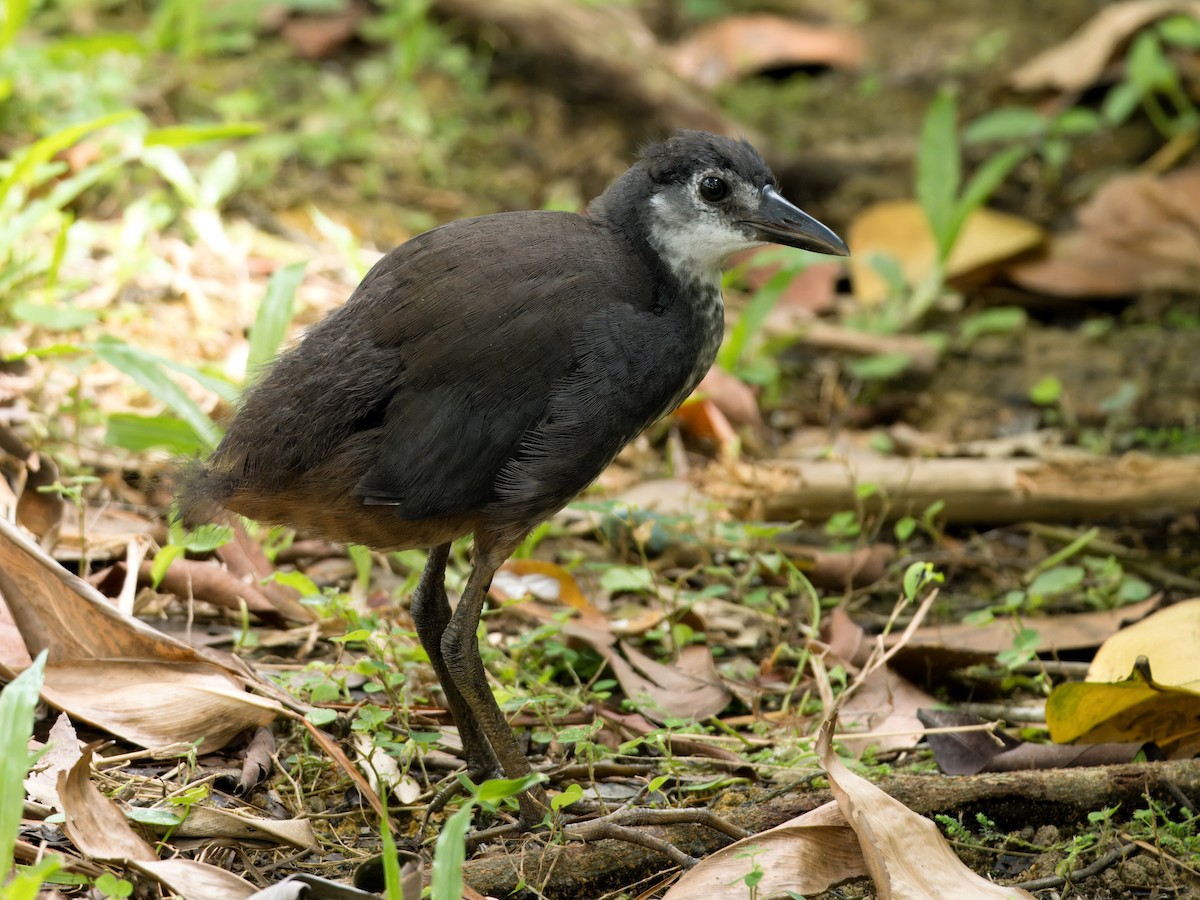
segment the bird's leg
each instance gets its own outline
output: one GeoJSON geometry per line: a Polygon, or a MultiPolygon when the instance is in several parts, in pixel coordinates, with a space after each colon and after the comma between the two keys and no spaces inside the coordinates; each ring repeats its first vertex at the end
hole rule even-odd
{"type": "MultiPolygon", "coordinates": [[[[531,773],[532,769],[514,736],[511,727],[492,694],[479,651],[477,631],[486,594],[496,570],[516,544],[497,545],[489,535],[482,535],[477,531],[475,537],[475,556],[473,569],[458,605],[442,636],[442,651],[452,679],[474,714],[477,722],[490,743],[507,778],[521,778],[531,773]]],[[[546,794],[539,786],[519,796],[521,825],[530,829],[541,821],[548,806],[546,794]]]]}
{"type": "Polygon", "coordinates": [[[462,742],[470,776],[475,781],[485,780],[499,771],[499,765],[491,746],[481,730],[472,709],[457,688],[442,652],[442,636],[452,616],[445,588],[445,571],[451,544],[447,543],[430,548],[427,562],[412,598],[411,613],[421,644],[426,651],[434,668],[462,742]]]}

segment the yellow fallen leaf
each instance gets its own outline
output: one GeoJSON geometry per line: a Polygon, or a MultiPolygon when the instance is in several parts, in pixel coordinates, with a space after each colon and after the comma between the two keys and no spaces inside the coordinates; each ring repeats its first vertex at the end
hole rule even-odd
{"type": "Polygon", "coordinates": [[[1165,749],[1200,734],[1200,655],[1195,652],[1200,643],[1200,599],[1190,599],[1159,611],[1109,637],[1095,655],[1086,682],[1060,685],[1047,699],[1046,716],[1052,739],[1060,743],[1081,743],[1153,741],[1165,749]]]}
{"type": "Polygon", "coordinates": [[[1156,682],[1164,685],[1177,686],[1200,681],[1200,607],[1200,597],[1177,603],[1158,611],[1110,636],[1102,645],[1095,655],[1087,676],[1088,682],[1113,682],[1126,680],[1140,657],[1147,657],[1156,682]]]}
{"type": "MultiPolygon", "coordinates": [[[[932,273],[936,260],[936,244],[923,211],[916,201],[889,201],[871,206],[854,219],[848,230],[848,243],[853,249],[850,266],[855,296],[862,302],[877,303],[887,298],[889,291],[887,283],[871,264],[872,256],[889,256],[898,263],[907,283],[917,284],[932,273]]],[[[946,265],[946,276],[950,278],[962,276],[986,266],[1009,260],[1040,245],[1045,237],[1041,227],[1021,218],[981,207],[968,217],[946,265]]]]}

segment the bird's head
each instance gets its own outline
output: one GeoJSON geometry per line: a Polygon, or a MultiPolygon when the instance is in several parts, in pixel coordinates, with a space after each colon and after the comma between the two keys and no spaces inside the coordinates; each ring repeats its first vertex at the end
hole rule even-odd
{"type": "Polygon", "coordinates": [[[784,198],[778,191],[775,178],[761,156],[748,142],[703,132],[681,131],[671,138],[645,149],[639,162],[600,198],[591,212],[614,216],[622,206],[638,222],[644,238],[668,267],[685,280],[713,278],[733,253],[767,243],[775,243],[831,255],[848,256],[846,244],[831,230],[784,198]]]}

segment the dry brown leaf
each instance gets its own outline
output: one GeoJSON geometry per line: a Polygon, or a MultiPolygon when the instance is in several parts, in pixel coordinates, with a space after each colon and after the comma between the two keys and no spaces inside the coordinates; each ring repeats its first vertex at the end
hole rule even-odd
{"type": "Polygon", "coordinates": [[[233,521],[233,539],[218,549],[217,554],[233,574],[254,585],[255,589],[262,594],[279,615],[293,622],[310,623],[317,619],[314,611],[300,602],[299,591],[269,578],[275,573],[275,568],[267,557],[260,543],[249,536],[240,520],[233,521]]]}
{"type": "MultiPolygon", "coordinates": [[[[871,669],[865,676],[855,676],[855,682],[858,686],[840,708],[844,731],[837,739],[848,749],[859,754],[872,745],[883,751],[913,747],[923,736],[925,727],[918,717],[918,710],[935,705],[937,700],[886,665],[871,669]],[[864,732],[861,736],[853,732],[864,732]]],[[[867,664],[879,644],[878,637],[868,637],[862,628],[841,608],[835,608],[823,624],[822,633],[830,648],[825,658],[826,666],[839,662],[852,671],[867,664]]]]}
{"type": "MultiPolygon", "coordinates": [[[[114,609],[99,592],[48,557],[12,524],[0,520],[0,594],[20,633],[26,655],[48,650],[49,656],[42,696],[54,706],[141,745],[151,747],[183,741],[203,740],[206,751],[220,748],[243,729],[266,724],[283,710],[277,702],[246,693],[237,667],[221,667],[187,646],[114,609]]],[[[0,661],[12,670],[27,664],[17,657],[0,661]]]]}
{"type": "Polygon", "coordinates": [[[865,45],[859,33],[845,29],[810,25],[773,15],[761,14],[726,18],[698,30],[672,50],[669,58],[671,66],[679,76],[707,88],[767,70],[820,64],[854,71],[862,66],[865,56],[865,45]]]}
{"type": "MultiPolygon", "coordinates": [[[[1141,602],[1111,610],[1049,616],[1024,620],[1023,624],[1038,632],[1038,642],[1035,648],[1039,653],[1059,652],[1096,647],[1128,624],[1140,620],[1154,610],[1162,601],[1158,595],[1141,602]]],[[[1017,628],[1011,620],[998,620],[981,626],[963,624],[924,626],[914,633],[903,653],[920,653],[924,647],[943,647],[953,650],[994,654],[1012,647],[1017,628]]],[[[898,640],[898,634],[884,637],[885,645],[890,646],[898,640]]]]}
{"type": "MultiPolygon", "coordinates": [[[[725,417],[728,421],[725,425],[726,430],[729,423],[761,427],[763,422],[756,395],[753,389],[741,379],[719,367],[713,366],[696,387],[696,392],[712,403],[725,417]]],[[[725,435],[703,435],[720,438],[725,435]]]]}
{"type": "Polygon", "coordinates": [[[147,547],[151,541],[150,533],[153,527],[151,521],[144,516],[132,511],[106,504],[99,506],[87,506],[84,511],[84,524],[82,532],[68,521],[61,530],[52,555],[61,562],[73,562],[82,559],[86,555],[89,560],[112,560],[126,557],[130,542],[140,542],[147,547]]]}
{"type": "Polygon", "coordinates": [[[140,746],[154,748],[182,741],[201,741],[205,753],[222,748],[245,730],[267,725],[282,711],[276,701],[247,693],[235,677],[206,662],[190,663],[103,659],[47,664],[42,695],[51,705],[140,746]]]}
{"type": "Polygon", "coordinates": [[[737,436],[729,421],[721,410],[707,397],[692,398],[676,410],[674,417],[685,432],[697,438],[714,442],[724,453],[729,452],[737,444],[737,436]]]}
{"type": "Polygon", "coordinates": [[[956,900],[1011,900],[1015,898],[1033,899],[1033,895],[1016,888],[999,886],[974,873],[960,861],[932,821],[910,810],[862,777],[851,772],[833,752],[832,739],[836,719],[832,717],[823,724],[818,740],[817,750],[839,808],[854,830],[867,869],[882,900],[927,900],[934,897],[952,897],[956,900]]]}
{"type": "Polygon", "coordinates": [[[34,801],[56,809],[62,809],[57,790],[59,774],[69,770],[79,762],[82,752],[76,731],[66,714],[60,714],[50,730],[45,748],[24,783],[27,796],[34,801]]]}
{"type": "Polygon", "coordinates": [[[0,487],[5,495],[0,510],[5,512],[4,518],[10,520],[14,509],[17,523],[26,528],[48,546],[54,541],[63,520],[66,504],[61,494],[55,491],[40,491],[58,482],[58,469],[56,463],[46,454],[34,451],[6,424],[0,423],[0,487]]]}
{"type": "Polygon", "coordinates": [[[1134,0],[1112,4],[1099,10],[1093,18],[1067,40],[1039,54],[1010,75],[1009,83],[1018,90],[1030,91],[1048,89],[1074,92],[1084,90],[1097,82],[1106,66],[1126,39],[1145,26],[1161,18],[1177,13],[1200,17],[1200,3],[1195,0],[1134,0]]]}
{"type": "Polygon", "coordinates": [[[1161,176],[1135,174],[1117,177],[1104,184],[1078,212],[1076,229],[1052,238],[1045,257],[1011,267],[1007,273],[1018,284],[1030,290],[1061,296],[1127,296],[1147,290],[1175,290],[1193,292],[1200,288],[1200,166],[1193,166],[1161,176]]]}
{"type": "Polygon", "coordinates": [[[664,896],[663,900],[744,900],[748,892],[744,879],[755,865],[764,872],[756,888],[758,897],[778,897],[789,891],[802,894],[819,893],[847,880],[868,874],[852,830],[833,801],[794,819],[718,850],[684,873],[680,879],[664,896]]]}
{"type": "MultiPolygon", "coordinates": [[[[870,263],[873,255],[889,256],[896,261],[909,284],[918,284],[932,273],[936,259],[936,245],[923,210],[916,201],[889,201],[870,206],[855,218],[848,229],[848,243],[853,249],[850,265],[855,297],[862,302],[877,303],[886,299],[891,288],[870,263]]],[[[968,216],[946,264],[945,273],[948,278],[960,277],[985,267],[1010,260],[1039,246],[1045,237],[1042,229],[1025,219],[981,207],[968,216]]]]}
{"type": "Polygon", "coordinates": [[[234,840],[274,841],[303,849],[315,847],[318,842],[311,823],[308,819],[295,819],[281,820],[247,815],[243,812],[211,806],[198,806],[191,807],[183,822],[174,827],[163,826],[162,831],[170,830],[171,835],[181,838],[220,838],[234,840]]]}

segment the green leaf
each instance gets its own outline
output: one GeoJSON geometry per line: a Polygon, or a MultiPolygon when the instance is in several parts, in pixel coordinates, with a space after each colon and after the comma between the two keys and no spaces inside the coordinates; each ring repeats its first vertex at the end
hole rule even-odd
{"type": "Polygon", "coordinates": [[[925,562],[914,562],[908,566],[903,577],[902,587],[905,598],[910,601],[914,600],[920,587],[925,583],[929,564],[925,562]]]}
{"type": "Polygon", "coordinates": [[[260,368],[271,360],[277,352],[292,318],[295,294],[303,278],[306,262],[297,262],[276,270],[270,278],[263,300],[258,309],[255,321],[249,332],[249,354],[247,364],[247,381],[256,380],[260,368]]]}
{"type": "Polygon", "coordinates": [[[1055,596],[1079,588],[1082,584],[1086,573],[1083,566],[1058,566],[1039,574],[1029,586],[1027,594],[1031,596],[1044,597],[1055,596]]]}
{"type": "Polygon", "coordinates": [[[1063,386],[1061,381],[1057,376],[1049,375],[1044,377],[1031,387],[1029,394],[1030,399],[1034,404],[1042,406],[1051,406],[1059,402],[1063,393],[1063,386]]]}
{"type": "Polygon", "coordinates": [[[385,896],[388,900],[406,900],[403,894],[403,887],[401,881],[401,868],[396,845],[391,830],[389,818],[385,806],[385,814],[381,819],[381,860],[384,872],[385,896]]]}
{"type": "Polygon", "coordinates": [[[33,10],[34,0],[7,0],[4,4],[0,6],[0,51],[7,49],[13,42],[16,36],[28,20],[33,10]]]}
{"type": "Polygon", "coordinates": [[[950,92],[942,91],[931,104],[925,118],[921,133],[917,159],[916,195],[930,225],[938,250],[939,259],[945,261],[953,244],[953,223],[955,215],[955,201],[961,181],[961,166],[960,151],[956,133],[957,117],[956,101],[950,92]]]}
{"type": "Polygon", "coordinates": [[[163,127],[149,130],[143,137],[143,146],[148,147],[154,146],[185,147],[211,141],[251,136],[261,133],[265,127],[262,123],[249,122],[243,123],[195,124],[163,127]]]}
{"type": "Polygon", "coordinates": [[[877,354],[853,360],[848,364],[848,369],[855,377],[866,380],[886,380],[897,376],[906,370],[912,360],[909,353],[897,351],[877,354]]]}
{"type": "Polygon", "coordinates": [[[274,581],[297,590],[303,597],[319,597],[322,593],[320,589],[310,577],[299,571],[280,571],[276,570],[269,576],[269,580],[274,581]]]}
{"type": "Polygon", "coordinates": [[[949,236],[950,242],[946,252],[947,257],[955,242],[967,217],[986,202],[999,186],[1018,164],[1028,156],[1031,151],[1027,146],[1015,146],[1006,149],[989,158],[977,168],[956,205],[953,216],[949,236]]]}
{"type": "Polygon", "coordinates": [[[1053,120],[1052,129],[1057,135],[1072,136],[1083,136],[1093,134],[1103,130],[1105,126],[1104,118],[1094,110],[1084,107],[1072,107],[1063,112],[1053,120]]]}
{"type": "Polygon", "coordinates": [[[12,878],[4,884],[0,896],[5,900],[35,900],[42,894],[41,887],[63,867],[63,859],[59,856],[50,853],[32,866],[15,866],[12,878]]]}
{"type": "Polygon", "coordinates": [[[1027,321],[1027,315],[1024,310],[1018,307],[1005,306],[991,308],[967,318],[960,327],[960,336],[964,342],[969,343],[986,334],[1010,334],[1024,328],[1027,321]]]}
{"type": "Polygon", "coordinates": [[[313,708],[306,713],[305,718],[314,725],[320,727],[328,724],[337,718],[337,713],[334,709],[318,708],[313,708]]]}
{"type": "Polygon", "coordinates": [[[176,417],[167,415],[153,416],[141,416],[129,413],[111,413],[106,423],[105,443],[110,446],[120,447],[135,453],[158,448],[167,449],[175,455],[191,456],[209,447],[188,423],[176,417]]]}
{"type": "Polygon", "coordinates": [[[1168,91],[1178,84],[1179,77],[1178,73],[1166,57],[1157,36],[1152,31],[1143,31],[1135,37],[1129,51],[1126,62],[1127,79],[1141,90],[1143,94],[1159,91],[1168,91]]]}
{"type": "Polygon", "coordinates": [[[23,783],[30,764],[28,742],[33,733],[34,714],[44,676],[47,651],[42,650],[32,664],[7,685],[0,694],[0,879],[6,878],[13,865],[13,852],[22,816],[25,793],[23,783]]]}
{"type": "Polygon", "coordinates": [[[229,543],[233,540],[233,528],[226,525],[202,524],[186,532],[180,543],[189,552],[196,554],[203,554],[212,552],[229,543]]]}
{"type": "Polygon", "coordinates": [[[914,533],[918,523],[915,518],[908,516],[904,516],[897,520],[893,527],[894,534],[898,541],[903,542],[907,541],[914,533]]]}
{"type": "Polygon", "coordinates": [[[490,779],[479,785],[473,793],[476,800],[482,803],[495,804],[511,797],[515,797],[532,787],[547,780],[547,776],[542,773],[534,772],[520,778],[510,779],[490,779]]]}
{"type": "Polygon", "coordinates": [[[964,130],[963,139],[965,143],[979,143],[995,141],[1005,141],[1026,140],[1041,136],[1049,126],[1049,119],[1030,107],[1019,106],[998,108],[983,115],[971,122],[964,130]]]}
{"type": "Polygon", "coordinates": [[[558,811],[577,802],[583,798],[583,792],[581,786],[577,783],[572,783],[565,790],[551,798],[551,807],[554,811],[558,811]]]}
{"type": "Polygon", "coordinates": [[[1166,18],[1159,23],[1158,31],[1164,42],[1171,45],[1191,49],[1200,49],[1200,20],[1193,16],[1181,14],[1166,18]]]}
{"type": "Polygon", "coordinates": [[[655,584],[654,573],[645,567],[626,566],[615,565],[606,568],[600,576],[600,586],[610,594],[621,593],[644,593],[653,591],[655,584]]]}
{"type": "Polygon", "coordinates": [[[91,347],[96,355],[129,377],[178,416],[192,428],[198,439],[208,446],[214,446],[219,437],[219,431],[210,418],[184,390],[163,372],[165,361],[155,355],[105,335],[91,347]]]}
{"type": "Polygon", "coordinates": [[[447,820],[436,842],[431,874],[431,900],[461,900],[463,891],[462,869],[465,858],[465,836],[471,824],[475,800],[466,803],[447,820]]]}
{"type": "Polygon", "coordinates": [[[64,304],[48,305],[21,298],[13,302],[9,308],[11,315],[19,321],[53,331],[68,331],[77,330],[96,321],[99,317],[95,310],[83,309],[64,304]]]}
{"type": "Polygon", "coordinates": [[[1137,108],[1143,98],[1143,91],[1137,84],[1127,81],[1115,85],[1105,97],[1101,107],[1101,114],[1105,122],[1111,126],[1122,124],[1127,120],[1137,108]]]}
{"type": "Polygon", "coordinates": [[[175,544],[167,544],[156,554],[151,567],[152,586],[157,590],[171,564],[185,553],[185,547],[175,544]]]}

